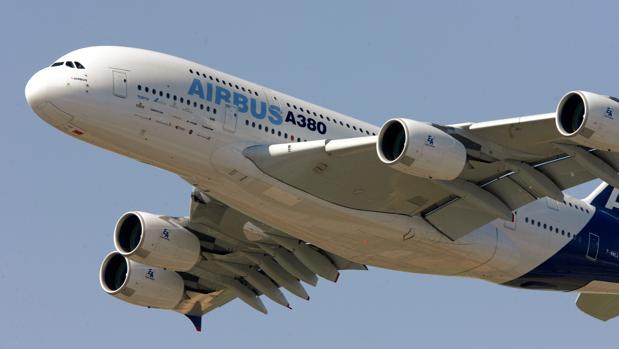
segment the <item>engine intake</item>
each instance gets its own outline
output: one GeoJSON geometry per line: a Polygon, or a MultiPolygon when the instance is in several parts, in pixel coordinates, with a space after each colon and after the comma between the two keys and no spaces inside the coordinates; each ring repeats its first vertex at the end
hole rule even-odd
{"type": "Polygon", "coordinates": [[[133,211],[124,214],[117,222],[114,235],[114,244],[119,253],[135,261],[149,265],[179,271],[189,271],[200,259],[200,242],[196,235],[168,218],[145,212],[133,211]]]}
{"type": "Polygon", "coordinates": [[[583,91],[570,91],[563,97],[558,105],[556,115],[556,125],[560,134],[564,136],[573,138],[573,141],[581,145],[611,151],[619,151],[619,123],[615,119],[615,113],[619,111],[619,100],[613,97],[599,95],[594,93],[583,91]]]}
{"type": "Polygon", "coordinates": [[[100,270],[99,276],[102,289],[107,293],[126,302],[142,306],[169,309],[175,308],[181,302],[184,292],[184,283],[182,277],[175,272],[149,266],[130,260],[118,252],[114,251],[107,255],[103,261],[100,270]]]}
{"type": "Polygon", "coordinates": [[[433,126],[413,120],[401,118],[389,120],[384,124],[379,133],[377,145],[378,156],[381,161],[399,171],[420,177],[445,180],[451,180],[459,176],[465,165],[467,157],[466,150],[462,143],[443,131],[433,126]]]}

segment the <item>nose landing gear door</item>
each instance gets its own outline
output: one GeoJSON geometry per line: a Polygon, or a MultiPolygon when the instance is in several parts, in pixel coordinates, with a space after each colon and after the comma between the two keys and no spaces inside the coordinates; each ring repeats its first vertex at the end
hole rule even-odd
{"type": "Polygon", "coordinates": [[[112,71],[113,77],[113,92],[114,96],[122,98],[126,98],[127,96],[127,76],[125,72],[117,71],[112,71]]]}

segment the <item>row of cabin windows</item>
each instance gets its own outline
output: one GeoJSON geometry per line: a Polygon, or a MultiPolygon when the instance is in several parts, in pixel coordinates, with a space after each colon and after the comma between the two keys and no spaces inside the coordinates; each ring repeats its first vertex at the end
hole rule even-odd
{"type": "Polygon", "coordinates": [[[580,206],[575,205],[577,204],[573,204],[570,202],[564,202],[564,204],[569,205],[569,206],[574,208],[583,212],[589,213],[589,210],[580,206]]]}
{"type": "Polygon", "coordinates": [[[289,108],[292,108],[296,110],[300,110],[301,112],[305,112],[316,117],[320,117],[321,119],[325,119],[328,121],[332,121],[336,124],[339,124],[338,123],[342,126],[346,126],[347,128],[351,128],[356,131],[358,131],[363,134],[364,133],[368,135],[376,135],[376,133],[365,130],[360,127],[358,128],[354,125],[351,126],[349,123],[344,123],[341,121],[336,120],[335,118],[331,118],[320,113],[316,113],[315,111],[310,111],[309,109],[305,109],[301,107],[297,107],[296,105],[288,103],[286,103],[289,108]]]}
{"type": "MultiPolygon", "coordinates": [[[[156,96],[164,97],[167,99],[171,99],[174,101],[178,100],[181,104],[185,104],[188,106],[193,106],[194,108],[198,108],[202,110],[206,109],[207,113],[211,111],[211,107],[209,105],[205,105],[201,103],[199,104],[195,101],[192,102],[190,99],[182,97],[177,97],[177,95],[170,94],[169,92],[163,92],[162,90],[158,90],[154,88],[150,88],[146,86],[142,88],[142,84],[137,86],[138,91],[143,91],[147,93],[151,93],[156,96]]],[[[212,108],[213,115],[217,113],[217,108],[212,108]]]]}
{"type": "MultiPolygon", "coordinates": [[[[248,92],[256,96],[260,96],[257,92],[238,85],[227,82],[216,77],[214,78],[210,75],[189,69],[190,74],[195,74],[199,77],[207,78],[213,81],[220,82],[231,87],[235,88],[244,92],[248,92]]],[[[336,125],[338,122],[335,118],[331,118],[320,113],[313,112],[308,109],[305,110],[301,107],[297,108],[295,104],[286,103],[288,107],[302,112],[306,112],[311,115],[313,114],[315,117],[319,117],[328,121],[334,120],[333,121],[336,125]]],[[[342,121],[338,121],[341,126],[345,126],[366,135],[376,135],[376,133],[365,130],[360,127],[358,128],[354,125],[351,126],[349,123],[344,124],[342,121]]],[[[273,96],[273,100],[277,100],[277,96],[273,96]]]]}
{"type": "Polygon", "coordinates": [[[64,62],[56,62],[51,65],[51,67],[66,66],[70,68],[85,69],[85,67],[80,63],[76,61],[72,62],[73,61],[68,61],[64,62]]]}
{"type": "MultiPolygon", "coordinates": [[[[282,133],[280,129],[276,131],[273,127],[269,128],[268,126],[264,126],[264,128],[262,124],[256,124],[255,122],[251,122],[251,125],[248,119],[245,120],[245,125],[248,126],[252,125],[250,126],[253,128],[258,128],[259,130],[263,130],[267,133],[270,133],[269,132],[273,135],[277,134],[277,136],[287,139],[290,137],[290,140],[295,141],[295,136],[291,134],[286,133],[282,133]]],[[[307,142],[307,139],[303,140],[299,137],[296,138],[297,142],[307,142]]]]}
{"type": "Polygon", "coordinates": [[[211,81],[215,81],[219,83],[221,82],[222,83],[236,89],[236,90],[240,90],[244,92],[247,92],[256,96],[259,96],[258,92],[252,90],[248,88],[247,89],[243,86],[239,86],[238,84],[233,84],[230,82],[226,82],[225,80],[217,78],[218,77],[213,78],[213,76],[205,74],[206,73],[200,73],[199,71],[195,71],[194,73],[193,69],[189,69],[190,74],[195,74],[199,77],[201,76],[206,79],[207,78],[211,80],[211,81]]]}
{"type": "Polygon", "coordinates": [[[572,238],[572,236],[571,232],[565,232],[565,230],[561,229],[561,231],[558,227],[554,227],[551,225],[537,221],[534,219],[529,219],[529,217],[525,217],[525,223],[530,223],[534,226],[548,230],[551,232],[555,232],[556,234],[560,234],[559,233],[563,236],[567,236],[568,238],[572,238]]]}

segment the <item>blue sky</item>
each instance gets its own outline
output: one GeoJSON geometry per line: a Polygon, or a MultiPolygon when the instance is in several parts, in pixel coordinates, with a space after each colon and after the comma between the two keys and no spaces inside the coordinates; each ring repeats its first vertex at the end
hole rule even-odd
{"type": "MultiPolygon", "coordinates": [[[[136,209],[172,215],[187,215],[190,186],[172,174],[108,152],[66,136],[39,120],[26,104],[23,92],[28,77],[68,51],[86,46],[108,44],[142,47],[181,56],[376,124],[396,115],[447,124],[553,111],[560,97],[571,89],[583,89],[606,94],[619,94],[617,22],[619,3],[611,1],[439,1],[425,2],[307,1],[187,2],[121,1],[84,2],[59,0],[42,2],[19,1],[4,5],[0,20],[2,83],[0,87],[4,110],[0,130],[2,240],[0,244],[0,348],[51,346],[108,348],[112,345],[166,347],[183,345],[217,348],[413,347],[436,347],[517,348],[527,346],[573,347],[615,345],[619,320],[603,323],[581,314],[574,305],[576,294],[523,291],[474,280],[402,273],[373,268],[366,272],[345,272],[336,285],[322,280],[316,288],[310,288],[311,302],[292,300],[292,312],[265,300],[271,314],[263,316],[237,300],[205,316],[203,334],[196,334],[188,321],[176,313],[133,307],[103,293],[98,286],[98,264],[112,248],[112,228],[121,213],[136,209]]],[[[581,198],[593,189],[595,182],[570,191],[581,198]]]]}

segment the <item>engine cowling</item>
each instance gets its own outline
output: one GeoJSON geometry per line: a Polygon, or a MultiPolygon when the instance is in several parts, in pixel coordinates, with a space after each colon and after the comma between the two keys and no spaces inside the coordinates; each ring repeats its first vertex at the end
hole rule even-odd
{"type": "Polygon", "coordinates": [[[558,106],[556,114],[556,125],[559,132],[564,136],[573,138],[574,142],[586,146],[615,152],[619,151],[619,121],[615,119],[619,114],[619,100],[613,97],[599,95],[594,93],[583,91],[571,91],[562,98],[558,106]]]}
{"type": "Polygon", "coordinates": [[[117,222],[114,235],[114,243],[118,252],[132,260],[152,266],[179,271],[189,271],[200,259],[200,242],[196,235],[174,222],[157,215],[145,212],[133,211],[124,214],[117,222]]]}
{"type": "Polygon", "coordinates": [[[124,301],[137,305],[167,309],[173,309],[179,304],[183,297],[184,293],[184,283],[182,278],[178,273],[154,267],[147,266],[137,262],[130,260],[118,252],[114,251],[107,255],[102,263],[100,270],[100,284],[104,291],[109,294],[124,301]]]}
{"type": "Polygon", "coordinates": [[[377,151],[379,159],[384,163],[399,171],[420,177],[445,180],[451,180],[459,176],[465,165],[467,157],[466,150],[462,143],[443,131],[431,125],[413,120],[401,118],[387,120],[380,130],[377,143],[377,151]]]}

